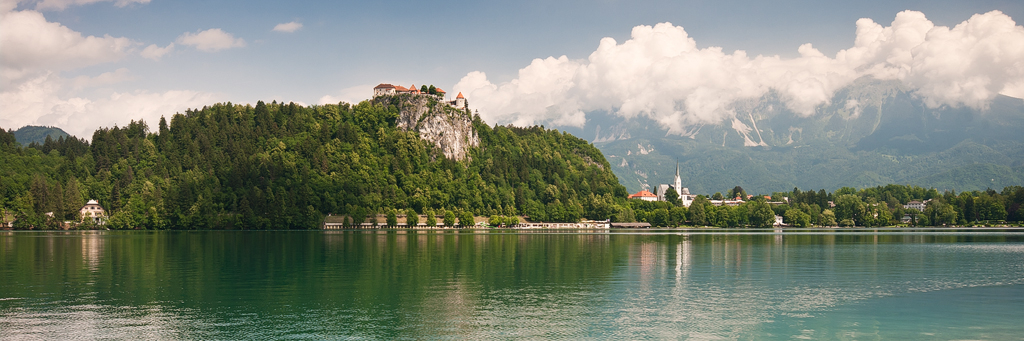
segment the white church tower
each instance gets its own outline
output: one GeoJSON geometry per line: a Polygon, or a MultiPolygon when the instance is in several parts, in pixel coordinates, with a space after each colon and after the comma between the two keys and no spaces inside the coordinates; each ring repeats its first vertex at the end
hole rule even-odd
{"type": "Polygon", "coordinates": [[[682,195],[683,194],[680,174],[678,160],[677,162],[675,175],[674,184],[674,188],[678,194],[682,195]]]}
{"type": "Polygon", "coordinates": [[[684,207],[689,207],[695,198],[695,196],[691,195],[688,189],[683,187],[682,186],[680,174],[678,160],[677,163],[676,172],[674,182],[674,187],[679,195],[684,207]]]}

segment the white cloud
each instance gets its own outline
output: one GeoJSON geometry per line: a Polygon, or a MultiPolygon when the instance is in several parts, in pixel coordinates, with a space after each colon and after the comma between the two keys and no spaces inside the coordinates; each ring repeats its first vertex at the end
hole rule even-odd
{"type": "Polygon", "coordinates": [[[34,1],[36,4],[35,8],[38,10],[44,10],[48,9],[61,10],[73,5],[83,5],[101,2],[114,2],[116,7],[124,7],[134,3],[145,4],[150,2],[150,0],[42,0],[38,1],[34,1]]]}
{"type": "Polygon", "coordinates": [[[354,104],[371,98],[373,93],[372,88],[378,84],[364,84],[343,89],[334,95],[327,95],[323,96],[318,100],[318,104],[337,104],[340,102],[345,102],[354,104]]]}
{"type": "Polygon", "coordinates": [[[929,106],[949,105],[982,108],[1000,92],[1010,95],[1024,93],[1024,27],[1017,26],[1011,18],[997,11],[977,15],[952,28],[936,26],[920,12],[905,11],[898,14],[890,26],[884,27],[868,19],[858,20],[855,45],[829,58],[809,44],[798,47],[799,57],[786,59],[776,56],[748,56],[742,50],[727,54],[718,47],[699,48],[683,28],[668,23],[634,27],[630,39],[620,44],[610,37],[602,39],[597,49],[585,60],[571,60],[566,57],[536,59],[509,82],[493,85],[482,72],[469,72],[454,88],[466,94],[485,120],[493,123],[525,125],[549,122],[566,125],[583,125],[586,111],[607,110],[624,117],[648,116],[660,122],[672,132],[682,134],[688,126],[700,123],[717,123],[734,116],[733,106],[737,101],[760,97],[773,88],[779,93],[788,108],[801,115],[813,115],[818,106],[829,102],[834,92],[862,76],[900,80],[914,88],[929,106]]]}
{"type": "Polygon", "coordinates": [[[1020,80],[1014,83],[1007,84],[1000,93],[1001,94],[1008,96],[1024,99],[1024,80],[1020,80]]]}
{"type": "Polygon", "coordinates": [[[16,9],[19,1],[17,0],[0,0],[0,14],[5,14],[12,11],[16,9]]]}
{"type": "Polygon", "coordinates": [[[98,87],[120,83],[134,79],[127,68],[120,68],[114,71],[103,73],[95,77],[79,76],[71,80],[71,85],[73,90],[79,90],[98,87]]]}
{"type": "Polygon", "coordinates": [[[1009,87],[1024,81],[1024,27],[1018,26],[1007,16],[997,11],[975,15],[969,20],[957,25],[951,29],[937,26],[928,32],[924,41],[913,49],[914,59],[911,65],[912,71],[903,80],[917,89],[929,106],[964,104],[971,107],[987,107],[989,101],[998,93],[1009,87]]]}
{"type": "MultiPolygon", "coordinates": [[[[177,112],[181,112],[188,108],[196,108],[216,102],[221,99],[216,95],[185,90],[177,90],[161,92],[138,91],[130,92],[112,92],[108,95],[94,99],[72,95],[64,84],[69,82],[61,79],[51,73],[26,81],[17,88],[0,93],[0,105],[5,111],[18,113],[18,115],[0,115],[0,127],[14,129],[29,124],[59,126],[72,135],[89,139],[95,129],[99,127],[124,126],[132,120],[143,119],[152,126],[158,121],[160,116],[170,116],[177,112]]],[[[106,73],[94,78],[77,78],[70,82],[73,86],[106,84],[122,80],[127,72],[119,70],[112,73],[106,73]]]]}
{"type": "Polygon", "coordinates": [[[46,71],[65,71],[119,60],[128,54],[135,43],[127,38],[85,36],[58,23],[46,21],[42,14],[36,11],[0,12],[0,62],[2,66],[0,73],[3,88],[16,87],[20,82],[46,71]]]}
{"type": "Polygon", "coordinates": [[[236,38],[231,34],[217,28],[202,31],[198,31],[195,33],[187,32],[178,37],[176,42],[183,45],[195,46],[198,50],[208,52],[213,52],[225,49],[247,46],[245,42],[242,38],[236,38]]]}
{"type": "MultiPolygon", "coordinates": [[[[154,125],[161,115],[170,115],[188,108],[200,107],[221,100],[217,95],[186,90],[177,90],[158,92],[140,90],[123,92],[113,91],[104,87],[134,79],[128,69],[120,68],[94,76],[85,75],[72,78],[60,77],[61,72],[118,61],[133,52],[138,43],[126,38],[85,36],[56,22],[48,22],[40,12],[32,10],[15,11],[17,1],[0,0],[0,126],[6,129],[17,128],[29,124],[58,126],[79,137],[90,138],[95,129],[102,126],[125,125],[132,120],[143,119],[154,125]]],[[[172,44],[162,48],[152,46],[142,51],[144,58],[158,57],[174,48],[172,44]]],[[[88,2],[63,2],[70,5],[88,2]]],[[[126,4],[132,1],[117,1],[116,4],[126,4]]]]}
{"type": "Polygon", "coordinates": [[[147,46],[140,54],[142,57],[157,61],[161,59],[163,55],[167,54],[174,49],[174,43],[171,43],[167,46],[162,48],[154,44],[147,46]]]}
{"type": "Polygon", "coordinates": [[[273,31],[291,33],[296,31],[302,28],[303,24],[293,21],[292,22],[286,23],[277,24],[273,29],[273,31]]]}

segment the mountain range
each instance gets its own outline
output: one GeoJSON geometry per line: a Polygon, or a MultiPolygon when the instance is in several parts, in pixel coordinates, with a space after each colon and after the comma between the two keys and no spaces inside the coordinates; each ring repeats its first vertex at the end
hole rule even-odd
{"type": "Polygon", "coordinates": [[[813,115],[806,117],[789,110],[776,92],[770,92],[759,98],[732,104],[734,115],[718,123],[690,126],[681,134],[671,133],[657,122],[645,117],[626,119],[607,112],[588,112],[586,126],[557,128],[593,142],[604,154],[622,183],[632,192],[671,182],[678,162],[684,186],[697,195],[724,192],[739,185],[752,194],[790,190],[794,188],[834,190],[843,187],[863,188],[889,184],[904,184],[958,191],[982,190],[1024,184],[1024,100],[1000,95],[982,109],[947,106],[930,108],[909,88],[896,81],[882,81],[865,77],[836,92],[828,103],[819,106],[813,115]]]}

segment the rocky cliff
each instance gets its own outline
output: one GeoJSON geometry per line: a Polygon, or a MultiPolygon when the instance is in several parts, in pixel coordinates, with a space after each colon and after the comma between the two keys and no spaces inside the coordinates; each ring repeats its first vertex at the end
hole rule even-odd
{"type": "Polygon", "coordinates": [[[419,133],[420,138],[430,142],[440,149],[447,159],[462,160],[469,158],[469,148],[479,146],[480,140],[472,125],[472,117],[468,109],[453,107],[428,95],[395,95],[388,99],[400,108],[397,124],[400,129],[415,131],[419,133]]]}

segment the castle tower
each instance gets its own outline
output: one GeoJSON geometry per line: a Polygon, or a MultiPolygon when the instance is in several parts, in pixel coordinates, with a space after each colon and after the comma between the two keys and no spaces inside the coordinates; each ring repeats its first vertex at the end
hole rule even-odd
{"type": "Polygon", "coordinates": [[[456,98],[455,103],[455,107],[462,109],[466,109],[466,102],[465,98],[461,92],[459,92],[457,97],[456,98]]]}

